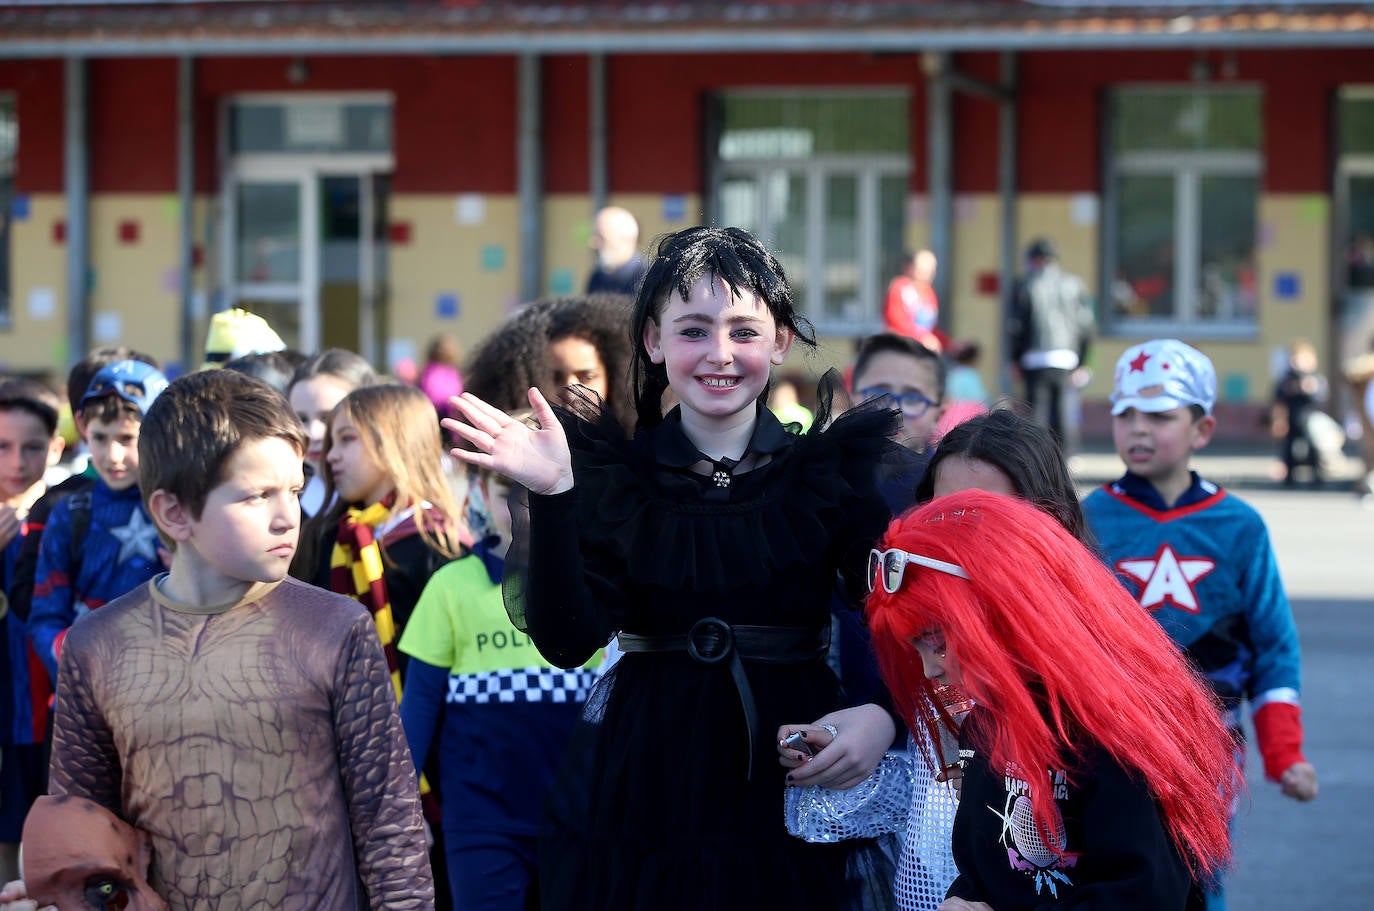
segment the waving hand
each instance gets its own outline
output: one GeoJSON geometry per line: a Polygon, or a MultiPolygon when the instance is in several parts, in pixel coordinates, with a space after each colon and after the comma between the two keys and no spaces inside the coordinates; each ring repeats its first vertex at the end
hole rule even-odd
{"type": "Polygon", "coordinates": [[[456,448],[451,451],[454,457],[469,464],[496,471],[537,494],[556,494],[571,489],[573,485],[570,452],[564,432],[547,401],[536,388],[530,388],[528,398],[540,427],[533,428],[469,393],[451,399],[463,419],[446,419],[442,422],[445,427],[472,444],[477,451],[456,448]]]}

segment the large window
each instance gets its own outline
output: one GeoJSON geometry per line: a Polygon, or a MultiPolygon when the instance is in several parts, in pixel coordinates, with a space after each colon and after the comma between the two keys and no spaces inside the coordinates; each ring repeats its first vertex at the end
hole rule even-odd
{"type": "Polygon", "coordinates": [[[880,304],[887,280],[896,274],[903,250],[909,166],[908,95],[899,91],[810,92],[734,92],[720,98],[714,208],[717,223],[742,227],[759,235],[779,256],[803,311],[822,332],[860,336],[881,327],[880,304]]]}
{"type": "Polygon", "coordinates": [[[1181,334],[1220,337],[1252,336],[1257,330],[1257,205],[1260,192],[1262,129],[1261,96],[1256,88],[1170,87],[1121,89],[1112,94],[1109,113],[1111,150],[1106,229],[1108,324],[1113,331],[1132,334],[1181,334]]]}
{"type": "Polygon", "coordinates": [[[11,230],[14,215],[14,165],[17,146],[17,122],[13,95],[0,93],[0,327],[9,325],[12,318],[11,230]]]}

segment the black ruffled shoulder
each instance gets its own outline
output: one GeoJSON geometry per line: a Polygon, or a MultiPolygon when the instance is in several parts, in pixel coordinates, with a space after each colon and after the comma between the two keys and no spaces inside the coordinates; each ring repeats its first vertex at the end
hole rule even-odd
{"type": "MultiPolygon", "coordinates": [[[[818,417],[812,428],[754,471],[765,473],[751,495],[725,504],[669,495],[660,483],[652,438],[662,427],[641,431],[628,441],[610,413],[560,415],[568,432],[579,495],[579,529],[584,553],[615,565],[629,582],[710,592],[766,582],[791,566],[823,561],[838,562],[838,555],[861,535],[865,549],[887,524],[888,510],[876,486],[883,465],[901,461],[905,450],[892,440],[901,423],[898,411],[872,404],[848,408],[831,420],[832,411],[849,403],[839,398],[839,376],[832,371],[820,383],[818,417]]],[[[760,420],[777,421],[770,413],[761,409],[760,420]]]]}

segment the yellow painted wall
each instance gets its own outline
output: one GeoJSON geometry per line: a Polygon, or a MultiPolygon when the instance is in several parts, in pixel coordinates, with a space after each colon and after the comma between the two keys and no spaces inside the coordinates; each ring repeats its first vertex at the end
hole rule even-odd
{"type": "MultiPolygon", "coordinates": [[[[180,309],[177,272],[179,251],[179,208],[175,196],[156,194],[101,194],[91,198],[89,244],[93,280],[89,297],[91,345],[125,344],[169,362],[180,358],[180,309]],[[120,243],[119,224],[125,220],[139,223],[139,240],[135,243],[120,243]]],[[[67,244],[53,241],[53,224],[65,220],[65,201],[58,193],[31,196],[29,218],[13,225],[11,254],[13,307],[11,328],[0,332],[0,360],[11,369],[47,372],[56,382],[64,378],[68,362],[83,353],[69,351],[66,275],[67,244]],[[30,303],[43,299],[50,290],[53,303],[51,315],[35,318],[30,303]]],[[[201,198],[196,205],[196,237],[203,238],[209,202],[201,198]]],[[[203,273],[192,277],[196,287],[203,285],[203,273]]]]}
{"type": "Polygon", "coordinates": [[[389,244],[389,285],[387,334],[396,350],[411,344],[418,363],[431,337],[438,332],[455,333],[466,353],[519,306],[520,260],[518,198],[509,194],[481,196],[480,218],[475,218],[475,203],[465,213],[464,224],[459,223],[458,202],[454,195],[394,195],[390,201],[391,224],[408,223],[412,232],[409,244],[389,244]],[[444,293],[458,296],[458,317],[446,320],[438,315],[437,298],[444,293]]]}
{"type": "Polygon", "coordinates": [[[12,222],[10,259],[11,269],[11,325],[0,331],[0,362],[6,369],[18,371],[46,371],[55,379],[61,379],[67,361],[66,246],[52,240],[53,225],[65,217],[64,197],[59,194],[33,194],[29,201],[29,218],[12,222]],[[30,309],[31,300],[44,308],[51,294],[51,314],[34,318],[30,309]]]}

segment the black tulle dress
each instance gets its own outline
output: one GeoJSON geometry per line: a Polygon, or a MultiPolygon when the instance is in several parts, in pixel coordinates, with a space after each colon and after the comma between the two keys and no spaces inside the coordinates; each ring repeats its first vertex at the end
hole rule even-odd
{"type": "MultiPolygon", "coordinates": [[[[794,436],[763,409],[744,463],[763,463],[728,480],[689,470],[702,457],[683,433],[677,413],[628,442],[611,423],[564,419],[574,460],[575,488],[567,494],[530,498],[527,530],[518,528],[506,585],[507,607],[546,657],[564,666],[576,666],[617,631],[653,638],[685,633],[705,616],[745,625],[826,631],[837,569],[859,586],[868,550],[887,525],[888,511],[875,484],[878,464],[893,454],[894,411],[862,410],[842,415],[827,430],[794,436]]],[[[851,904],[845,874],[848,845],[809,845],[786,835],[782,810],[785,771],[778,764],[774,738],[780,724],[816,718],[843,705],[837,681],[821,656],[799,662],[742,661],[756,716],[751,730],[730,661],[705,664],[682,651],[625,654],[596,688],[553,795],[540,848],[540,890],[544,909],[683,909],[838,908],[851,904]]]]}

